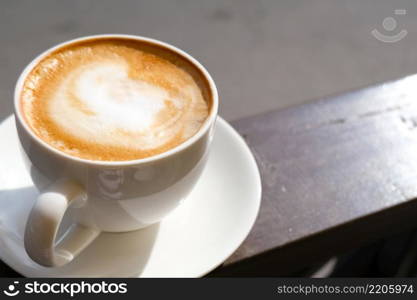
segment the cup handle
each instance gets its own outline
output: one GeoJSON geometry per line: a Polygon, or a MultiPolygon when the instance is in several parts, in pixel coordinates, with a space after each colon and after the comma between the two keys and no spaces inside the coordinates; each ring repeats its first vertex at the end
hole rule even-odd
{"type": "Polygon", "coordinates": [[[26,226],[24,237],[24,243],[26,251],[33,260],[41,265],[49,267],[53,267],[65,265],[71,261],[99,235],[100,231],[94,228],[88,227],[78,224],[73,224],[60,240],[56,242],[56,236],[63,217],[67,209],[71,204],[75,204],[79,201],[85,201],[87,196],[84,190],[76,184],[67,180],[62,180],[54,183],[48,187],[46,191],[40,194],[30,213],[26,226]]]}

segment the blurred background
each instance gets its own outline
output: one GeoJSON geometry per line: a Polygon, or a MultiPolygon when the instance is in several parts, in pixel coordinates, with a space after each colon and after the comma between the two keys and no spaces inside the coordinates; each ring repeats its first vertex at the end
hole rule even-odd
{"type": "Polygon", "coordinates": [[[278,1],[274,0],[243,1],[217,0],[204,1],[200,0],[141,1],[135,0],[85,0],[57,1],[5,0],[0,2],[0,121],[12,112],[12,93],[16,79],[23,68],[39,53],[60,42],[86,35],[104,33],[126,33],[146,36],[166,41],[188,52],[204,64],[213,76],[218,86],[221,99],[221,115],[229,121],[253,114],[297,104],[417,72],[416,48],[417,44],[417,2],[413,0],[315,0],[278,1]],[[371,32],[375,29],[389,37],[406,30],[408,34],[398,42],[390,43],[379,41],[371,32]],[[396,14],[394,10],[405,10],[405,14],[396,14]]]}
{"type": "MultiPolygon", "coordinates": [[[[220,114],[229,121],[271,110],[299,104],[381,82],[391,80],[417,72],[417,2],[413,0],[295,0],[282,1],[268,0],[248,1],[215,0],[137,1],[83,0],[61,1],[37,0],[5,0],[0,2],[0,121],[12,113],[12,97],[15,81],[24,67],[39,53],[58,43],[81,36],[105,33],[123,33],[147,36],[170,43],[188,52],[205,65],[217,83],[220,95],[220,114]]],[[[414,232],[407,232],[354,251],[338,258],[337,264],[329,267],[334,276],[390,276],[413,273],[404,261],[417,253],[417,243],[414,232]]]]}

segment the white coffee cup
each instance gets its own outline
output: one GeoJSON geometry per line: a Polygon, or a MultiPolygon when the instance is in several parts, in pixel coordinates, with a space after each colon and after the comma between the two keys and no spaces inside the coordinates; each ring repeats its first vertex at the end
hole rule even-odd
{"type": "Polygon", "coordinates": [[[210,75],[202,65],[188,54],[175,47],[157,40],[131,35],[110,34],[85,37],[62,43],[46,51],[32,61],[24,70],[17,81],[14,97],[14,105],[17,130],[27,168],[35,185],[40,192],[27,221],[24,239],[25,248],[29,256],[36,262],[44,266],[54,267],[64,265],[71,261],[103,231],[110,232],[122,232],[136,230],[158,222],[175,208],[187,195],[192,190],[204,167],[213,135],[218,108],[218,97],[215,84],[210,75]],[[117,37],[143,41],[160,46],[181,56],[196,68],[207,83],[212,103],[208,118],[196,134],[178,146],[160,154],[147,158],[129,161],[93,161],[71,156],[52,147],[35,135],[25,121],[19,104],[22,87],[26,77],[39,61],[53,51],[64,46],[84,40],[117,37]],[[57,242],[57,233],[64,215],[68,215],[73,223],[68,231],[57,242]]]}

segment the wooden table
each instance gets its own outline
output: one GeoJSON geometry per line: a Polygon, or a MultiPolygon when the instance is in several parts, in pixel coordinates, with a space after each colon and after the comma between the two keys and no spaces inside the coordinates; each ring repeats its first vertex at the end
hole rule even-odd
{"type": "MultiPolygon", "coordinates": [[[[417,226],[417,75],[392,82],[299,106],[243,119],[232,123],[244,137],[255,154],[262,175],[263,195],[261,210],[254,228],[244,243],[221,267],[212,272],[209,276],[281,276],[288,275],[302,267],[354,248],[390,234],[417,226]]],[[[19,276],[4,265],[0,268],[2,276],[19,276]]]]}
{"type": "Polygon", "coordinates": [[[333,256],[396,232],[417,226],[417,75],[399,80],[307,104],[239,120],[233,124],[244,137],[254,152],[261,171],[263,186],[263,196],[260,214],[250,235],[237,251],[222,266],[209,275],[216,276],[275,276],[288,275],[304,266],[333,256]]]}

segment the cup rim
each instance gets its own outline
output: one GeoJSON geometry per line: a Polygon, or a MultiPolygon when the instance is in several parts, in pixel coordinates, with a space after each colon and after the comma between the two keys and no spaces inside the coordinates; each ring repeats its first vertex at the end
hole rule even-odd
{"type": "Polygon", "coordinates": [[[121,166],[142,164],[152,162],[166,158],[184,150],[189,147],[202,137],[210,128],[215,121],[218,113],[218,92],[214,81],[209,73],[204,66],[189,54],[173,45],[151,38],[136,35],[124,34],[99,34],[81,37],[69,40],[58,44],[46,50],[33,59],[24,69],[19,76],[15,86],[14,95],[14,111],[16,117],[23,128],[29,136],[41,146],[47,150],[63,158],[76,162],[96,166],[121,166]],[[110,161],[98,160],[91,160],[70,155],[53,147],[44,141],[34,133],[23,117],[20,107],[20,94],[25,80],[27,76],[42,59],[54,51],[71,44],[82,41],[97,39],[105,39],[108,38],[122,38],[147,42],[172,51],[187,60],[202,73],[208,83],[209,88],[211,92],[211,108],[208,116],[197,132],[190,138],[178,145],[164,152],[148,157],[131,160],[110,161]]]}

